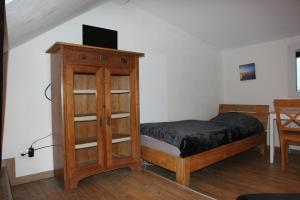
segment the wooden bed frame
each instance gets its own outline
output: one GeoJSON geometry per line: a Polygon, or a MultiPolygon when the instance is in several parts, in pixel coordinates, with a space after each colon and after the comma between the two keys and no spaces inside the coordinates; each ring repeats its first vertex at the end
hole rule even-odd
{"type": "MultiPolygon", "coordinates": [[[[229,144],[225,145],[200,153],[187,157],[183,158],[176,156],[174,156],[158,150],[143,146],[142,147],[142,159],[146,161],[167,169],[176,173],[176,180],[177,182],[186,186],[189,186],[190,177],[190,173],[225,159],[252,148],[256,146],[261,145],[261,153],[264,154],[265,148],[266,135],[265,131],[261,134],[256,134],[241,140],[233,142],[229,144]]],[[[252,116],[256,118],[261,121],[266,131],[267,126],[269,109],[269,105],[248,105],[226,104],[219,104],[219,113],[228,112],[241,112],[252,116]]]]}

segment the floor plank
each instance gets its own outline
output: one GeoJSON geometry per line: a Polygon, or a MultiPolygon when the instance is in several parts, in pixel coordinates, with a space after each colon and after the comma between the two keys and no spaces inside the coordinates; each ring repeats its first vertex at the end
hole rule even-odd
{"type": "Polygon", "coordinates": [[[78,188],[70,191],[64,191],[56,179],[52,178],[37,181],[17,186],[12,187],[12,192],[15,200],[72,200],[172,200],[176,199],[189,200],[206,200],[210,199],[200,195],[169,180],[163,178],[145,170],[137,171],[132,171],[128,169],[120,169],[113,171],[104,173],[86,178],[80,182],[78,188]]]}
{"type": "MultiPolygon", "coordinates": [[[[153,172],[174,182],[176,174],[160,168],[156,166],[150,165],[140,172],[123,169],[92,176],[81,181],[77,189],[65,192],[57,181],[53,178],[46,179],[13,187],[12,192],[15,200],[31,199],[32,200],[81,200],[87,199],[100,200],[135,200],[139,199],[152,200],[166,200],[170,199],[194,200],[201,200],[210,199],[187,190],[187,189],[153,174],[153,172]]],[[[256,150],[251,150],[193,173],[191,179],[191,189],[215,198],[223,200],[233,200],[241,194],[252,193],[300,193],[300,154],[290,154],[290,161],[285,172],[281,172],[278,152],[276,153],[275,162],[273,165],[269,163],[268,154],[263,156],[256,150]]]]}
{"type": "Polygon", "coordinates": [[[8,177],[7,173],[7,169],[5,168],[0,168],[0,199],[3,200],[12,200],[12,197],[11,190],[8,177]]]}
{"type": "MultiPolygon", "coordinates": [[[[300,154],[290,154],[290,159],[286,172],[280,171],[279,155],[276,151],[275,163],[270,165],[268,155],[263,156],[255,149],[240,154],[236,156],[203,169],[192,173],[191,180],[191,188],[195,190],[218,199],[227,200],[233,200],[241,194],[258,193],[300,193],[300,154]]],[[[174,181],[175,179],[175,174],[166,170],[150,165],[147,169],[174,181]]]]}

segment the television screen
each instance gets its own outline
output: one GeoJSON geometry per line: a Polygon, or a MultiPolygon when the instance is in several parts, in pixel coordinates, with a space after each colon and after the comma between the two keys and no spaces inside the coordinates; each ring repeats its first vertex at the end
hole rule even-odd
{"type": "Polygon", "coordinates": [[[83,24],[82,31],[83,35],[82,33],[83,40],[82,38],[83,44],[84,45],[86,45],[100,47],[116,49],[118,48],[117,41],[117,31],[103,28],[91,26],[83,24]]]}

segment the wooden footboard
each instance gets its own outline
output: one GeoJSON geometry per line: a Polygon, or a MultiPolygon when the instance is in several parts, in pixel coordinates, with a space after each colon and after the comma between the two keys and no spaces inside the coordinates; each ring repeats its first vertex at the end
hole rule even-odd
{"type": "MultiPolygon", "coordinates": [[[[142,158],[147,161],[176,173],[176,181],[182,185],[189,186],[190,177],[190,173],[194,171],[198,170],[215,163],[223,160],[227,158],[235,155],[252,148],[258,145],[262,145],[262,149],[264,151],[266,134],[264,132],[260,134],[256,134],[241,140],[225,145],[194,155],[184,158],[174,156],[158,150],[143,146],[142,147],[142,158]]],[[[268,114],[269,106],[265,105],[241,105],[225,104],[221,104],[219,108],[219,112],[231,112],[229,111],[241,112],[252,115],[261,121],[266,129],[267,127],[268,114]]]]}
{"type": "Polygon", "coordinates": [[[192,172],[198,170],[215,163],[235,155],[240,153],[257,146],[257,145],[264,144],[265,139],[265,134],[256,134],[254,135],[246,138],[232,143],[215,148],[208,151],[191,156],[190,159],[191,164],[190,165],[190,171],[192,172]]]}
{"type": "Polygon", "coordinates": [[[190,178],[190,173],[208,166],[240,153],[261,144],[265,145],[265,134],[257,134],[247,138],[225,145],[191,156],[184,158],[174,156],[158,150],[153,149],[148,147],[142,146],[142,159],[176,173],[176,181],[181,184],[188,186],[190,178]]]}

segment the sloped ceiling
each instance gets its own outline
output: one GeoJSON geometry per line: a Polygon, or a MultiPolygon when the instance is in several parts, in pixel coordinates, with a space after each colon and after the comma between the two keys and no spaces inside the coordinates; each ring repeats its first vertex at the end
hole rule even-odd
{"type": "Polygon", "coordinates": [[[150,0],[131,0],[139,7],[148,11],[176,26],[177,26],[204,41],[222,49],[229,49],[264,42],[300,35],[300,0],[150,0]]]}
{"type": "MultiPolygon", "coordinates": [[[[110,0],[112,2],[123,4],[129,3],[154,15],[182,29],[203,41],[213,45],[221,49],[228,49],[295,36],[300,34],[300,0],[110,0]]],[[[108,2],[108,0],[14,0],[7,5],[7,15],[10,49],[36,36],[98,5],[108,2]]]]}
{"type": "Polygon", "coordinates": [[[8,27],[9,43],[10,49],[29,40],[74,17],[92,8],[108,1],[109,0],[14,0],[6,5],[7,25],[8,27]]]}

